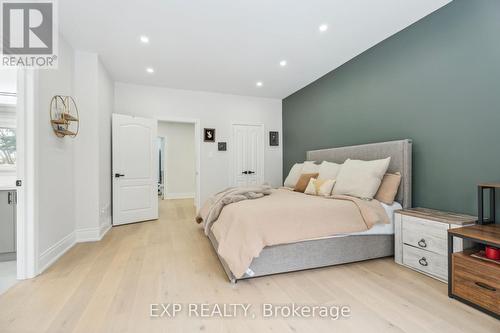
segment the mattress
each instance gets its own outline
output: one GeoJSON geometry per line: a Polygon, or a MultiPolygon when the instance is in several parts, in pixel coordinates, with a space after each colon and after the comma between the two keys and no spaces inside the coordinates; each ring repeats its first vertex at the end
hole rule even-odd
{"type": "Polygon", "coordinates": [[[308,241],[312,240],[325,239],[339,237],[343,237],[355,235],[394,235],[394,212],[398,210],[402,209],[402,205],[396,201],[392,205],[388,205],[383,203],[381,203],[389,218],[390,224],[378,224],[374,225],[371,229],[365,231],[353,233],[344,234],[340,234],[310,239],[305,239],[301,241],[308,241]]]}

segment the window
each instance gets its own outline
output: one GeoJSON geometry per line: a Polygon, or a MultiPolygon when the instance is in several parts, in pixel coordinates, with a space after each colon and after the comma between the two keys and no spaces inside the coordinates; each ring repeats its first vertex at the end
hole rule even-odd
{"type": "Polygon", "coordinates": [[[17,159],[16,152],[16,105],[8,104],[10,105],[2,104],[0,102],[0,172],[6,172],[11,173],[16,171],[16,160],[17,159]]]}
{"type": "Polygon", "coordinates": [[[10,169],[15,167],[16,161],[16,132],[14,128],[0,127],[0,169],[10,169]]]}

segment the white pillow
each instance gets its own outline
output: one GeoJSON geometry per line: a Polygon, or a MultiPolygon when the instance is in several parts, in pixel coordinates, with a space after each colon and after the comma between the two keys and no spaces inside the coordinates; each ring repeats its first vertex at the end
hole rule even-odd
{"type": "Polygon", "coordinates": [[[326,161],[323,161],[320,166],[319,169],[319,174],[318,179],[336,179],[342,165],[340,164],[330,162],[326,161]]]}
{"type": "Polygon", "coordinates": [[[333,194],[348,195],[363,198],[372,199],[380,186],[382,179],[388,168],[391,158],[389,157],[385,159],[368,161],[366,161],[349,159],[345,161],[337,177],[335,186],[333,190],[333,194]]]}
{"type": "Polygon", "coordinates": [[[302,174],[315,173],[319,173],[319,168],[321,166],[314,163],[316,162],[312,161],[305,161],[304,164],[302,171],[301,170],[302,174]]]}
{"type": "Polygon", "coordinates": [[[297,163],[292,166],[292,167],[289,173],[284,182],[284,187],[293,188],[294,188],[302,173],[303,165],[303,163],[297,163]]]}
{"type": "Polygon", "coordinates": [[[305,191],[303,192],[306,194],[322,196],[330,196],[335,183],[335,180],[331,179],[321,180],[319,179],[311,178],[305,191]]]}

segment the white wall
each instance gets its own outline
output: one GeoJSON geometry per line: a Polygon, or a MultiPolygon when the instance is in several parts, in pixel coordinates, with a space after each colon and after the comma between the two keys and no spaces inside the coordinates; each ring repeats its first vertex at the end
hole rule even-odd
{"type": "Polygon", "coordinates": [[[75,209],[74,141],[69,138],[59,138],[54,134],[50,124],[49,105],[52,97],[57,94],[64,95],[73,95],[74,61],[74,51],[68,43],[60,36],[59,41],[58,69],[38,70],[35,85],[36,89],[35,116],[35,203],[34,212],[35,224],[38,230],[38,270],[43,269],[74,244],[75,217],[74,213],[75,209]]]}
{"type": "Polygon", "coordinates": [[[195,145],[194,132],[195,128],[194,124],[173,122],[158,122],[158,136],[165,138],[167,147],[166,152],[166,163],[165,167],[166,187],[165,198],[174,198],[193,197],[196,190],[195,177],[195,165],[196,161],[195,154],[195,145]]]}
{"type": "Polygon", "coordinates": [[[62,36],[59,36],[59,69],[37,70],[35,86],[36,109],[35,114],[35,184],[34,221],[38,231],[37,246],[38,257],[37,272],[41,272],[77,242],[98,240],[111,225],[110,212],[111,192],[110,188],[111,160],[110,123],[114,100],[114,85],[96,54],[84,52],[75,52],[62,36]],[[74,97],[79,110],[80,122],[80,131],[76,138],[57,138],[50,127],[49,102],[54,95],[69,95],[74,97]]]}
{"type": "Polygon", "coordinates": [[[231,123],[236,122],[244,122],[264,124],[265,128],[265,169],[264,180],[275,186],[279,186],[282,182],[282,147],[274,148],[268,147],[268,130],[279,130],[281,135],[282,121],[282,109],[281,100],[202,92],[171,89],[160,87],[133,85],[124,83],[115,83],[115,112],[125,114],[152,118],[169,120],[169,118],[196,118],[201,120],[201,131],[204,127],[211,128],[216,128],[216,141],[228,141],[228,152],[218,152],[216,143],[201,143],[201,198],[202,202],[212,194],[230,185],[231,143],[231,123]]]}
{"type": "Polygon", "coordinates": [[[111,138],[110,134],[111,128],[111,115],[114,102],[114,86],[106,70],[95,53],[77,51],[75,55],[75,95],[80,115],[80,131],[75,140],[75,176],[76,180],[75,189],[75,207],[76,235],[78,241],[99,240],[111,224],[111,138]]]}
{"type": "Polygon", "coordinates": [[[114,83],[101,61],[98,61],[97,83],[98,95],[98,111],[99,147],[99,216],[100,232],[102,236],[105,229],[111,227],[111,209],[112,181],[110,177],[112,173],[111,148],[111,117],[114,107],[114,83]]]}
{"type": "Polygon", "coordinates": [[[92,228],[96,227],[99,220],[99,135],[96,125],[98,125],[98,114],[97,67],[98,59],[96,54],[77,51],[75,54],[75,92],[74,96],[79,110],[80,122],[79,134],[73,139],[75,146],[74,154],[75,164],[75,218],[77,230],[91,232],[92,228]]]}

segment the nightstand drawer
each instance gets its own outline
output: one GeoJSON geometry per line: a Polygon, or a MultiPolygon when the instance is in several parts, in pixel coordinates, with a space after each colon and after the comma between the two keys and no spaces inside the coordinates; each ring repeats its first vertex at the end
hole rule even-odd
{"type": "Polygon", "coordinates": [[[425,250],[433,252],[442,255],[447,255],[447,240],[442,238],[431,235],[425,230],[417,228],[411,232],[403,232],[403,243],[425,250]]]}
{"type": "Polygon", "coordinates": [[[403,247],[403,264],[404,264],[418,270],[437,277],[444,280],[447,280],[447,256],[438,254],[417,248],[405,244],[403,247]]]}
{"type": "Polygon", "coordinates": [[[455,253],[452,257],[452,269],[453,273],[452,290],[453,294],[467,300],[493,312],[500,314],[500,277],[498,273],[498,267],[493,263],[484,262],[479,259],[472,258],[462,253],[455,253]]]}
{"type": "Polygon", "coordinates": [[[403,234],[407,233],[414,234],[418,234],[430,236],[440,239],[447,240],[447,231],[450,225],[443,223],[430,221],[424,219],[411,216],[402,216],[402,228],[403,234]]]}

